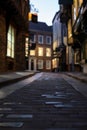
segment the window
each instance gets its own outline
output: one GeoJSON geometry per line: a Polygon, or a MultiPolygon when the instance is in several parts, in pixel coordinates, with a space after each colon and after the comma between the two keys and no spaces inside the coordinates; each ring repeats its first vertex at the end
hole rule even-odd
{"type": "Polygon", "coordinates": [[[38,60],[38,69],[43,69],[43,60],[38,60]]]}
{"type": "Polygon", "coordinates": [[[30,43],[33,43],[31,42],[35,43],[36,41],[36,35],[32,34],[30,34],[30,43]]]}
{"type": "Polygon", "coordinates": [[[8,30],[7,39],[7,56],[14,58],[14,51],[15,37],[15,29],[10,25],[8,30]]]}
{"type": "Polygon", "coordinates": [[[46,48],[46,55],[47,57],[51,57],[51,48],[46,48]]]}
{"type": "Polygon", "coordinates": [[[76,8],[74,6],[74,20],[76,20],[76,8]]]}
{"type": "Polygon", "coordinates": [[[27,38],[25,38],[25,56],[28,57],[29,46],[28,45],[29,41],[28,43],[29,39],[27,38]]]}
{"type": "Polygon", "coordinates": [[[74,60],[75,64],[79,64],[80,62],[80,51],[76,51],[78,52],[75,52],[74,57],[75,55],[74,60]]]}
{"type": "Polygon", "coordinates": [[[35,50],[30,50],[30,56],[35,56],[35,50]]]}
{"type": "Polygon", "coordinates": [[[79,0],[79,7],[82,5],[83,1],[84,0],[79,0]]]}
{"type": "Polygon", "coordinates": [[[39,44],[43,44],[43,35],[38,35],[38,42],[39,44]]]}
{"type": "Polygon", "coordinates": [[[43,49],[44,48],[40,47],[38,49],[38,56],[43,56],[43,49]]]}
{"type": "Polygon", "coordinates": [[[50,60],[46,60],[46,69],[51,69],[51,61],[50,60]]]}
{"type": "Polygon", "coordinates": [[[51,45],[51,37],[50,36],[46,36],[46,44],[51,45]]]}

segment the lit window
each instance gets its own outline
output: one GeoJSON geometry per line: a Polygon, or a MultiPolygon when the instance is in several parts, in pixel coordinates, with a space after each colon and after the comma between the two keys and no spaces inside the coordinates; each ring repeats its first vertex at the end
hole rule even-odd
{"type": "Polygon", "coordinates": [[[43,60],[38,60],[38,69],[43,69],[43,60]]]}
{"type": "Polygon", "coordinates": [[[40,47],[38,49],[38,56],[43,56],[43,49],[44,48],[40,47]]]}
{"type": "Polygon", "coordinates": [[[50,36],[46,36],[46,44],[51,45],[51,37],[50,36]]]}
{"type": "Polygon", "coordinates": [[[43,44],[43,35],[38,35],[38,42],[39,44],[43,44]]]}
{"type": "Polygon", "coordinates": [[[83,2],[83,0],[79,0],[79,8],[83,2]]]}
{"type": "Polygon", "coordinates": [[[35,56],[35,50],[30,50],[30,56],[35,56]]]}
{"type": "Polygon", "coordinates": [[[14,58],[14,51],[15,37],[15,29],[10,25],[8,30],[7,39],[7,56],[14,58]]]}
{"type": "Polygon", "coordinates": [[[76,8],[74,8],[74,20],[76,20],[76,8]]]}
{"type": "Polygon", "coordinates": [[[28,42],[29,44],[29,39],[27,38],[25,38],[25,56],[28,56],[29,47],[28,42]]]}
{"type": "Polygon", "coordinates": [[[46,56],[49,57],[51,56],[51,48],[46,48],[46,56]]]}
{"type": "Polygon", "coordinates": [[[51,61],[50,60],[46,60],[46,69],[51,69],[51,61]]]}

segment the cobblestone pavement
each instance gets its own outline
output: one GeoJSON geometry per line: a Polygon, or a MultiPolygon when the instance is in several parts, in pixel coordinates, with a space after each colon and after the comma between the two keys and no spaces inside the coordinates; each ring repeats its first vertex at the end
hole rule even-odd
{"type": "Polygon", "coordinates": [[[78,92],[63,78],[62,74],[48,73],[43,73],[43,75],[39,78],[31,83],[26,85],[26,86],[17,90],[5,98],[0,100],[0,130],[87,130],[87,98],[82,95],[82,94],[78,92]]]}

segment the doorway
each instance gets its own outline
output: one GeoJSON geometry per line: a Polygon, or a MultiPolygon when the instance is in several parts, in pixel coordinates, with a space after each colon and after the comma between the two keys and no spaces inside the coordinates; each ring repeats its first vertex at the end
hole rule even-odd
{"type": "Polygon", "coordinates": [[[34,61],[35,60],[31,59],[31,70],[34,70],[34,61]]]}

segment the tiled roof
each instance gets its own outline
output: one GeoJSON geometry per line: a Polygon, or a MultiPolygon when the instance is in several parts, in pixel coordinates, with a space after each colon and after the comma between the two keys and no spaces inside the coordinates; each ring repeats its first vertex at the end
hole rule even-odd
{"type": "Polygon", "coordinates": [[[46,32],[52,32],[52,26],[48,26],[45,22],[36,22],[38,23],[29,22],[29,30],[34,30],[46,32]]]}

